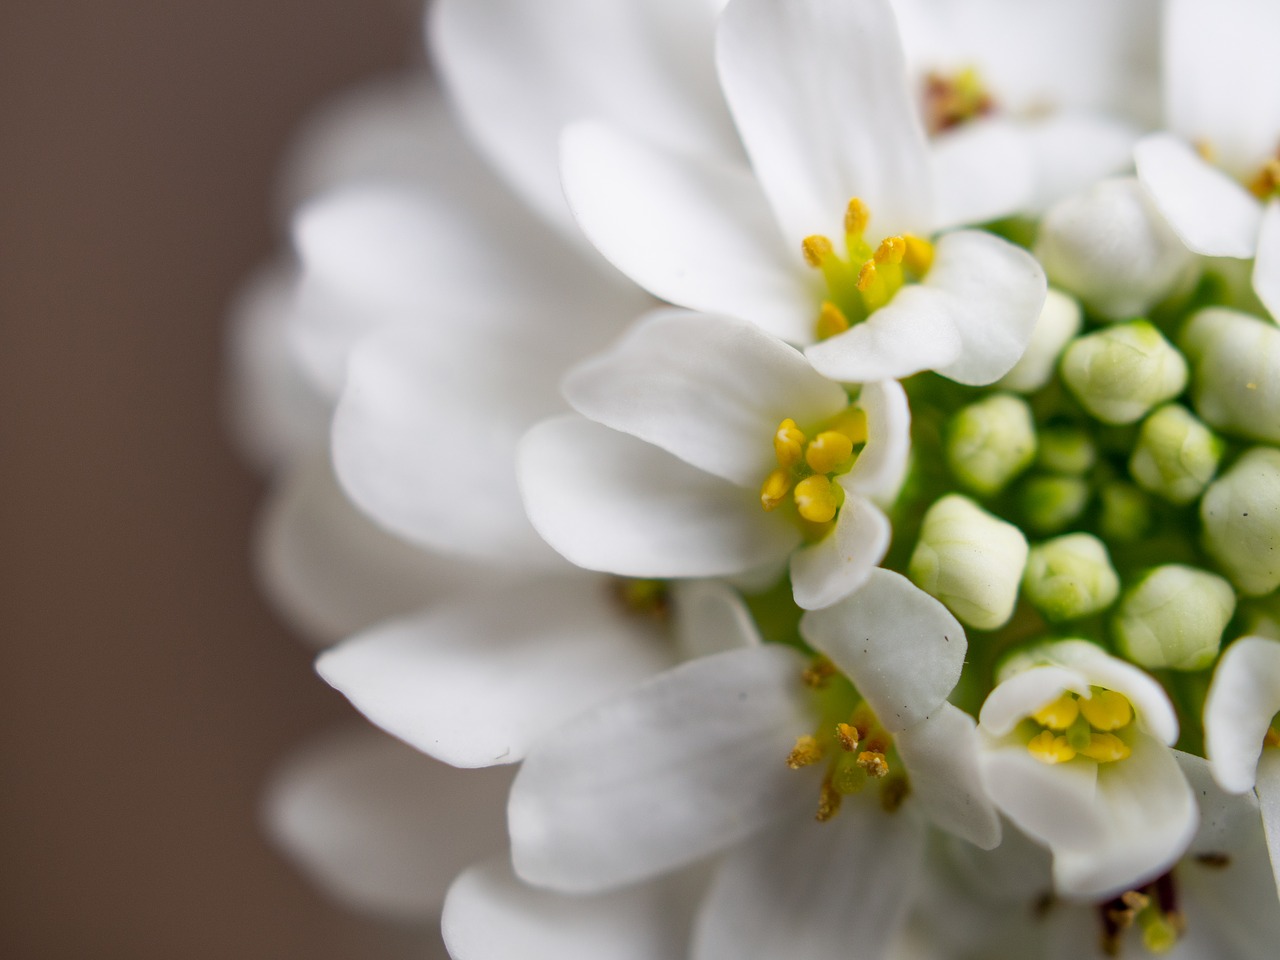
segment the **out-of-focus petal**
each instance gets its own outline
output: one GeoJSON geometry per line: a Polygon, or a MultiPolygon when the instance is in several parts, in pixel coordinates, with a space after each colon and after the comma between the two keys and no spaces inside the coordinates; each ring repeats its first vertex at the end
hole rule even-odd
{"type": "Polygon", "coordinates": [[[1033,205],[1037,181],[1029,140],[1021,126],[1003,119],[978,120],[937,136],[929,141],[935,198],[935,210],[932,226],[938,230],[983,223],[1027,209],[1033,205]]]}
{"type": "Polygon", "coordinates": [[[1252,636],[1239,639],[1226,650],[1218,664],[1205,702],[1204,715],[1206,750],[1216,781],[1227,791],[1241,794],[1253,787],[1265,735],[1276,712],[1280,710],[1280,642],[1268,638],[1252,636]]]}
{"type": "Polygon", "coordinates": [[[891,528],[888,518],[874,505],[855,494],[849,493],[836,519],[835,528],[819,542],[802,547],[793,553],[790,566],[795,603],[804,610],[818,610],[831,606],[861,587],[887,551],[891,537],[891,528]]]}

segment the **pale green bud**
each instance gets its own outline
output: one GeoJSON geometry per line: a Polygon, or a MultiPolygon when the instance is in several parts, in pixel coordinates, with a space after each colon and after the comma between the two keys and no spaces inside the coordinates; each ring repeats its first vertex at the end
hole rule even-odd
{"type": "Polygon", "coordinates": [[[1079,517],[1088,505],[1090,490],[1088,483],[1080,477],[1068,476],[1042,476],[1030,477],[1023,486],[1020,495],[1021,507],[1030,528],[1042,534],[1051,534],[1065,529],[1079,517]]]}
{"type": "Polygon", "coordinates": [[[1194,276],[1196,260],[1154,207],[1135,178],[1106,179],[1060,201],[1050,208],[1042,220],[1035,251],[1052,284],[1077,296],[1090,310],[1112,321],[1144,313],[1194,276]]]}
{"type": "Polygon", "coordinates": [[[1137,320],[1103,329],[1075,340],[1064,353],[1061,366],[1063,380],[1087,411],[1098,420],[1112,424],[1124,424],[1137,421],[1153,407],[1180,394],[1187,383],[1187,365],[1181,354],[1148,321],[1137,320]]]}
{"type": "Polygon", "coordinates": [[[1235,593],[1227,580],[1206,571],[1181,565],[1165,565],[1152,570],[1125,594],[1113,623],[1120,649],[1126,657],[1145,667],[1153,669],[1199,670],[1209,666],[1217,655],[1223,632],[1235,610],[1235,593]]]}
{"type": "Polygon", "coordinates": [[[1210,426],[1251,439],[1280,443],[1280,327],[1245,314],[1221,308],[1210,308],[1198,312],[1187,325],[1180,338],[1180,343],[1192,365],[1192,397],[1197,413],[1210,426]]]}
{"type": "Polygon", "coordinates": [[[1100,612],[1112,604],[1119,594],[1120,582],[1104,544],[1091,534],[1075,533],[1056,538],[1030,548],[1022,585],[1023,593],[1049,620],[1059,621],[1080,618],[1100,612]]]}
{"type": "Polygon", "coordinates": [[[1080,331],[1082,325],[1081,308],[1075,299],[1057,290],[1049,289],[1043,306],[1024,354],[1010,371],[997,382],[994,386],[1021,393],[1031,393],[1046,385],[1052,377],[1062,350],[1080,331]]]}
{"type": "Polygon", "coordinates": [[[1136,486],[1120,481],[1115,481],[1105,484],[1100,492],[1101,509],[1099,527],[1102,533],[1111,540],[1130,541],[1138,539],[1145,535],[1151,523],[1151,506],[1148,496],[1136,486]]]}
{"type": "Polygon", "coordinates": [[[953,494],[937,500],[925,514],[920,537],[908,566],[909,576],[919,587],[939,600],[962,622],[977,629],[990,630],[1003,625],[1012,615],[1028,551],[1027,541],[1018,528],[986,512],[966,497],[953,494]]]}
{"type": "Polygon", "coordinates": [[[1200,508],[1206,548],[1243,594],[1257,596],[1264,595],[1280,587],[1280,450],[1259,446],[1248,451],[1227,471],[1208,487],[1201,501],[1200,508]]]}
{"type": "Polygon", "coordinates": [[[1088,432],[1077,427],[1050,427],[1038,433],[1038,464],[1045,469],[1061,474],[1082,475],[1096,464],[1097,452],[1088,432]]]}
{"type": "Polygon", "coordinates": [[[1157,410],[1143,422],[1130,463],[1130,473],[1143,488],[1175,504],[1189,503],[1199,496],[1216,472],[1224,450],[1223,442],[1185,408],[1176,404],[1169,404],[1157,410]]]}
{"type": "Polygon", "coordinates": [[[1023,399],[1012,394],[995,394],[962,409],[954,415],[948,426],[945,451],[949,467],[962,484],[981,495],[992,495],[999,492],[1034,460],[1036,449],[1036,437],[1031,410],[1023,399]]]}

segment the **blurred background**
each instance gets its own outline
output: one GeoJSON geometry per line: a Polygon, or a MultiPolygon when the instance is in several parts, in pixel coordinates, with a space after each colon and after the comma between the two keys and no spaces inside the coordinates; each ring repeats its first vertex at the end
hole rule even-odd
{"type": "Polygon", "coordinates": [[[414,942],[416,931],[393,929],[331,906],[266,845],[257,823],[263,778],[291,748],[352,714],[343,700],[314,677],[308,653],[267,610],[250,578],[248,537],[263,488],[230,447],[220,412],[226,309],[236,287],[282,242],[272,197],[281,159],[301,120],[330,94],[420,57],[419,6],[406,0],[226,0],[211,4],[150,0],[6,0],[0,7],[0,545],[0,728],[4,770],[0,796],[0,956],[7,958],[331,958],[414,942]]]}

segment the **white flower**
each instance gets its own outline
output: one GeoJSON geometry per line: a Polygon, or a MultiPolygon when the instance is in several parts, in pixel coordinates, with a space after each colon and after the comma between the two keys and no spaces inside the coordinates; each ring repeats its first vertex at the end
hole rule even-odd
{"type": "Polygon", "coordinates": [[[586,417],[545,421],[527,434],[520,452],[520,479],[530,520],[551,545],[578,566],[629,576],[665,578],[731,576],[790,565],[797,601],[803,608],[825,607],[856,589],[883,555],[889,540],[888,521],[871,499],[896,495],[909,451],[907,404],[902,388],[892,381],[865,385],[854,402],[843,387],[817,374],[799,352],[742,321],[670,311],[647,317],[610,351],[579,366],[565,379],[565,395],[586,417]]]}
{"type": "Polygon", "coordinates": [[[1145,673],[1084,641],[1062,641],[1042,647],[1007,667],[1006,677],[988,696],[979,717],[983,746],[981,764],[988,791],[1003,814],[1052,851],[1055,889],[1071,898],[1100,898],[1113,895],[1164,872],[1181,856],[1196,828],[1197,813],[1191,792],[1168,747],[1177,739],[1178,725],[1173,708],[1160,685],[1145,673]]]}
{"type": "Polygon", "coordinates": [[[935,247],[923,238],[944,226],[934,205],[930,155],[906,86],[895,24],[887,0],[803,0],[782,5],[764,0],[734,0],[721,17],[716,43],[721,81],[753,167],[680,153],[598,122],[570,127],[564,139],[564,180],[569,202],[583,229],[605,256],[649,291],[680,306],[741,317],[788,341],[808,345],[809,358],[827,377],[850,382],[872,382],[931,369],[964,383],[986,383],[1009,371],[1027,343],[1045,295],[1043,273],[1025,252],[989,234],[963,231],[943,236],[935,247]],[[844,238],[847,257],[827,238],[844,238]]]}

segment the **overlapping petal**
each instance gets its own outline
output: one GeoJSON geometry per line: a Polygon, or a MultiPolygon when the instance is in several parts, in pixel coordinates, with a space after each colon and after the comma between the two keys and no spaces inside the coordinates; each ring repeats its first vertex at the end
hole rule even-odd
{"type": "Polygon", "coordinates": [[[1261,637],[1252,636],[1239,639],[1228,648],[1219,662],[1205,702],[1205,730],[1207,755],[1218,783],[1229,792],[1243,793],[1255,784],[1256,769],[1263,747],[1264,737],[1274,716],[1280,709],[1280,642],[1261,637]]]}
{"type": "Polygon", "coordinates": [[[799,607],[806,610],[818,610],[828,607],[864,584],[888,549],[892,532],[888,518],[874,505],[860,497],[848,495],[836,518],[834,530],[817,543],[802,546],[791,555],[790,568],[794,599],[799,607]]]}

